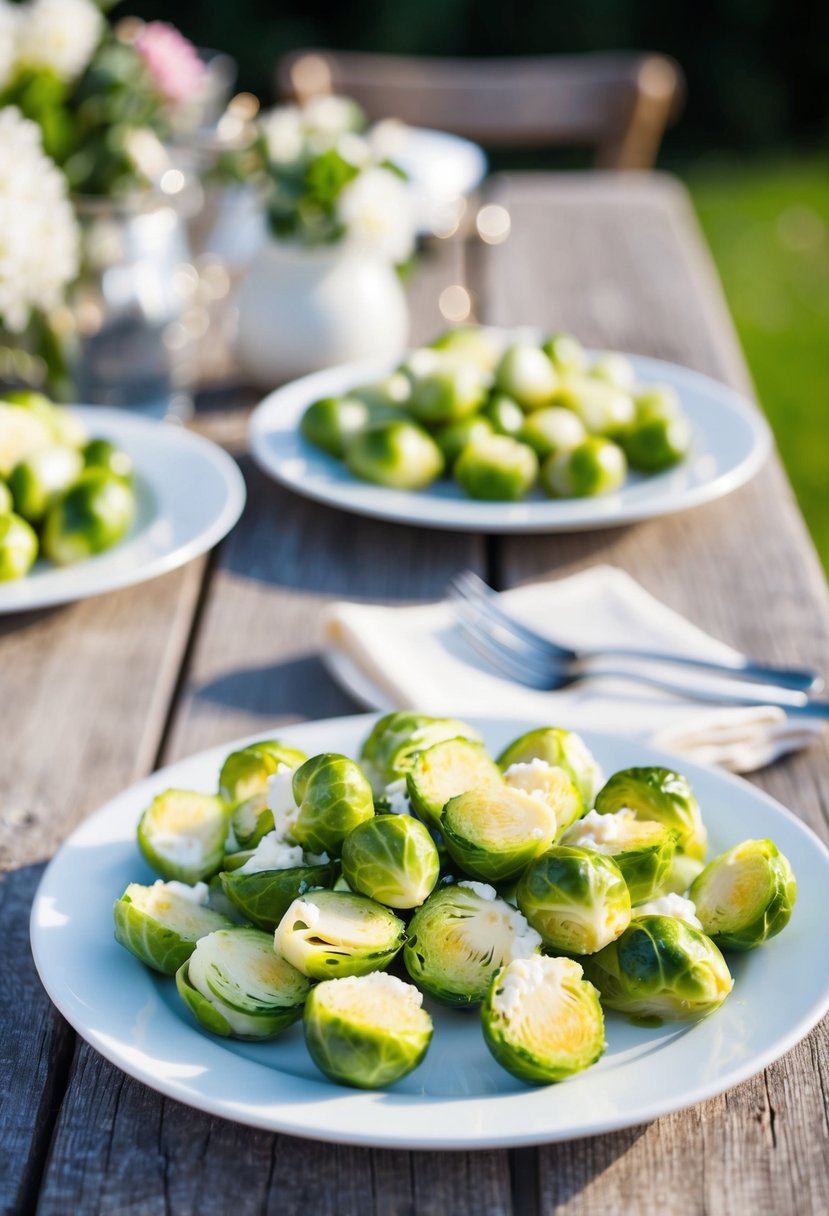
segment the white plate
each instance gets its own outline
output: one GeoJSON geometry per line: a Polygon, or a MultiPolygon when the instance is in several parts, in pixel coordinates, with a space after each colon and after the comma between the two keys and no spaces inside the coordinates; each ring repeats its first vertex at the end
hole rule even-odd
{"type": "Polygon", "coordinates": [[[26,578],[0,584],[0,614],[22,612],[83,599],[152,579],[179,567],[214,546],[235,526],[244,506],[246,494],[243,476],[232,458],[212,442],[174,424],[160,422],[111,408],[72,406],[72,410],[91,437],[104,437],[130,454],[135,465],[136,517],[124,540],[109,550],[63,569],[40,559],[26,578]]]}
{"type": "Polygon", "coordinates": [[[457,201],[476,190],[486,176],[488,165],[486,155],[478,145],[466,139],[450,133],[426,128],[403,126],[400,132],[400,144],[393,149],[392,157],[408,176],[408,184],[413,197],[419,232],[427,234],[446,224],[448,207],[450,215],[457,201]]]}
{"type": "Polygon", "coordinates": [[[303,377],[271,393],[259,404],[250,421],[249,439],[254,458],[271,477],[299,494],[354,513],[433,528],[492,533],[564,532],[617,526],[684,510],[728,494],[750,479],[761,467],[771,448],[770,430],[758,409],[727,386],[677,365],[641,356],[626,356],[632,361],[639,384],[667,383],[676,387],[693,427],[692,449],[686,461],[673,469],[650,477],[632,473],[619,493],[599,497],[549,500],[539,490],[519,504],[470,500],[451,479],[441,479],[420,493],[395,490],[358,480],[338,461],[305,440],[298,427],[305,408],[316,399],[338,394],[389,373],[388,365],[366,364],[342,366],[303,377]]]}
{"type": "MultiPolygon", "coordinates": [[[[476,1013],[433,1008],[435,1036],[423,1065],[384,1093],[350,1090],[327,1082],[308,1057],[298,1024],[272,1043],[246,1044],[217,1039],[199,1031],[177,996],[174,983],[147,970],[112,938],[112,903],[130,881],[149,882],[153,877],[138,854],[133,835],[141,812],[153,796],[170,785],[215,790],[220,764],[235,742],[173,765],[124,792],[79,827],[47,868],[33,906],[31,930],[35,963],[50,997],[78,1032],[114,1064],[158,1091],[210,1113],[265,1129],[334,1142],[416,1149],[463,1149],[514,1146],[567,1139],[641,1124],[720,1093],[759,1071],[797,1043],[829,1008],[829,939],[825,931],[825,892],[829,884],[829,854],[812,832],[775,802],[739,779],[683,762],[700,799],[715,853],[748,837],[772,837],[791,861],[800,885],[797,905],[786,931],[752,954],[729,957],[736,987],[719,1011],[691,1028],[677,1023],[657,1030],[632,1026],[614,1014],[607,1017],[608,1050],[596,1066],[554,1087],[529,1088],[501,1069],[485,1049],[476,1013]]],[[[329,749],[355,755],[374,717],[357,716],[280,729],[278,734],[313,753],[329,749]]],[[[584,734],[607,773],[634,763],[675,764],[654,749],[611,736],[584,734]]],[[[490,749],[498,749],[531,724],[501,720],[479,723],[490,749]]]]}

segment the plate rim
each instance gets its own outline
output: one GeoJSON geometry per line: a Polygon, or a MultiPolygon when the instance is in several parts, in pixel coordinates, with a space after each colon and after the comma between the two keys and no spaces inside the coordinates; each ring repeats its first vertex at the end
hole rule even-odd
{"type": "MultiPolygon", "coordinates": [[[[39,588],[36,580],[30,583],[31,595],[19,602],[4,601],[0,583],[0,616],[20,614],[77,602],[153,580],[182,566],[211,549],[231,531],[241,516],[247,501],[247,488],[241,469],[231,455],[210,439],[187,427],[150,418],[121,409],[91,405],[70,405],[69,410],[92,429],[98,421],[111,430],[139,430],[143,435],[169,438],[174,443],[193,449],[217,471],[225,486],[226,500],[220,512],[196,537],[145,563],[96,577],[86,585],[39,588]]],[[[85,562],[64,569],[67,574],[82,572],[85,562]]],[[[136,474],[152,488],[152,478],[138,468],[136,474]]]]}
{"type": "MultiPolygon", "coordinates": [[[[357,1129],[330,1129],[291,1122],[290,1105],[286,1106],[287,1115],[280,1117],[278,1106],[267,1113],[234,1108],[233,1096],[193,1095],[175,1078],[152,1076],[109,1038],[84,1025],[62,993],[44,977],[39,944],[38,910],[52,873],[66,845],[98,818],[112,814],[124,795],[149,792],[170,769],[186,764],[213,763],[213,757],[267,736],[267,728],[181,758],[128,786],[76,826],[46,867],[34,896],[30,918],[30,944],[37,972],[50,999],[83,1040],[123,1072],[165,1096],[212,1115],[272,1132],[337,1144],[416,1151],[476,1151],[565,1142],[625,1129],[689,1108],[728,1091],[754,1077],[797,1045],[829,1011],[829,983],[799,1018],[766,1049],[750,1057],[748,1064],[738,1062],[708,1082],[686,1089],[680,1101],[667,1097],[636,1108],[634,1117],[624,1111],[596,1119],[588,1128],[503,1132],[436,1139],[390,1130],[366,1134],[357,1129]]],[[[699,773],[718,778],[724,785],[746,791],[788,822],[820,855],[829,869],[829,849],[811,827],[773,797],[732,773],[674,756],[673,761],[679,760],[692,778],[699,773]]],[[[309,727],[366,730],[380,715],[371,712],[276,726],[273,732],[283,735],[309,727]]],[[[492,716],[475,718],[472,724],[508,726],[518,731],[533,725],[525,719],[492,716]]],[[[632,738],[630,743],[654,755],[668,758],[670,754],[632,738]]],[[[595,738],[618,744],[621,737],[604,732],[581,732],[595,738]]],[[[189,1029],[195,1038],[217,1045],[194,1026],[189,1029]]],[[[346,1096],[365,1097],[373,1091],[344,1090],[346,1096]]]]}
{"type": "MultiPolygon", "coordinates": [[[[627,352],[589,350],[591,356],[618,352],[655,380],[659,377],[683,381],[703,392],[721,397],[724,408],[730,409],[751,430],[752,446],[735,467],[678,495],[667,492],[655,501],[629,505],[612,515],[556,520],[553,508],[560,505],[553,500],[535,503],[546,512],[542,518],[511,520],[503,515],[505,509],[515,505],[532,508],[534,503],[509,504],[468,501],[475,508],[459,518],[452,518],[453,499],[437,500],[426,494],[412,493],[407,496],[414,509],[386,505],[386,488],[359,481],[360,490],[377,497],[356,501],[348,492],[349,483],[322,483],[287,475],[268,445],[270,417],[285,390],[292,392],[308,384],[310,401],[329,390],[316,391],[313,385],[341,378],[367,379],[388,373],[400,360],[365,360],[341,364],[294,379],[274,389],[258,402],[248,421],[248,449],[259,468],[274,481],[298,495],[348,513],[427,529],[498,534],[554,534],[615,528],[691,510],[732,493],[752,479],[764,466],[773,448],[772,431],[760,407],[745,394],[705,373],[659,358],[627,352]],[[444,502],[449,514],[434,516],[418,509],[418,503],[444,502]]],[[[532,335],[530,327],[499,327],[532,335]]],[[[577,499],[566,501],[590,504],[596,500],[577,499]]]]}

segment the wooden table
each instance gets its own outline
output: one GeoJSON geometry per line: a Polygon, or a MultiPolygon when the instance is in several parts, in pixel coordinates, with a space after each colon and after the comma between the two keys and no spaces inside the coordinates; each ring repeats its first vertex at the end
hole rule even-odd
{"type": "MultiPolygon", "coordinates": [[[[620,530],[566,536],[498,538],[420,531],[342,515],[292,496],[267,481],[243,454],[244,394],[234,410],[206,410],[198,424],[240,454],[250,493],[244,518],[218,552],[150,584],[55,611],[0,623],[0,848],[7,873],[0,890],[0,1208],[6,1213],[79,1214],[231,1213],[388,1214],[615,1213],[826,1213],[829,1209],[826,1023],[781,1061],[739,1088],[695,1109],[620,1133],[530,1151],[431,1154],[342,1148],[250,1130],[188,1109],[132,1081],[97,1055],[55,1014],[34,973],[28,946],[28,910],[44,861],[80,818],[153,767],[222,741],[292,721],[347,713],[354,708],[319,662],[317,621],[325,603],[340,596],[401,603],[439,597],[452,573],[469,565],[500,586],[558,577],[600,560],[622,566],[656,595],[719,637],[766,659],[828,665],[829,598],[813,549],[776,459],[752,484],[724,501],[675,518],[620,530]]],[[[426,260],[411,287],[416,341],[441,327],[436,298],[444,285],[466,283],[483,321],[571,328],[588,343],[673,359],[746,389],[747,375],[724,304],[685,194],[676,181],[656,176],[594,176],[508,176],[492,182],[488,193],[512,212],[513,236],[499,248],[445,243],[426,260]]],[[[829,802],[825,743],[754,778],[826,837],[829,802]]]]}

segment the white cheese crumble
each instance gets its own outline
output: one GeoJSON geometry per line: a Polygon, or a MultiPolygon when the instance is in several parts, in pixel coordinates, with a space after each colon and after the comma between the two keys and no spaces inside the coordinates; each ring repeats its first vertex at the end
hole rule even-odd
{"type": "Polygon", "coordinates": [[[388,801],[389,811],[394,814],[400,814],[411,815],[411,804],[408,794],[407,781],[405,777],[387,785],[384,790],[384,798],[388,801]]]}
{"type": "Polygon", "coordinates": [[[199,882],[192,886],[175,880],[165,881],[159,879],[153,884],[154,888],[162,888],[167,892],[188,900],[199,905],[207,905],[209,893],[208,885],[203,882],[199,882]]]}
{"type": "Polygon", "coordinates": [[[416,1008],[422,1007],[423,998],[422,993],[413,985],[385,972],[374,972],[363,976],[352,976],[336,978],[328,982],[336,986],[336,995],[338,1005],[341,997],[347,997],[353,992],[355,1001],[359,1001],[361,991],[368,989],[387,994],[391,998],[403,1001],[416,1008]]]}
{"type": "Polygon", "coordinates": [[[275,772],[267,781],[267,804],[273,815],[275,832],[279,840],[290,840],[293,826],[299,811],[293,795],[293,780],[294,770],[288,766],[280,763],[275,772]]]}
{"type": "Polygon", "coordinates": [[[154,850],[168,861],[184,868],[200,866],[204,859],[203,841],[198,837],[188,836],[181,833],[159,831],[155,830],[153,834],[151,843],[154,850]]]}
{"type": "Polygon", "coordinates": [[[552,767],[548,762],[535,756],[531,761],[514,763],[507,768],[504,774],[505,779],[509,779],[511,776],[548,770],[552,767]]]}
{"type": "MultiPolygon", "coordinates": [[[[519,762],[509,766],[504,774],[504,780],[509,787],[520,790],[540,801],[546,803],[549,791],[545,775],[550,772],[553,767],[544,760],[537,757],[528,762],[519,762]]],[[[539,837],[543,834],[539,831],[539,837]]]]}
{"type": "Polygon", "coordinates": [[[236,873],[256,873],[273,870],[284,870],[305,865],[302,847],[291,845],[279,838],[278,832],[274,831],[264,836],[255,849],[251,857],[238,869],[236,873]]]}
{"type": "Polygon", "coordinates": [[[594,809],[571,826],[562,838],[561,843],[570,846],[585,847],[598,852],[609,853],[622,849],[627,840],[630,827],[636,820],[635,813],[627,807],[611,814],[601,814],[594,809]]]}
{"type": "Polygon", "coordinates": [[[522,1006],[537,1000],[544,1005],[549,1005],[564,981],[583,978],[582,966],[570,959],[537,955],[513,960],[507,967],[492,998],[492,1009],[507,1021],[519,1014],[522,1006]]]}
{"type": "Polygon", "coordinates": [[[681,920],[693,927],[702,930],[702,925],[696,915],[695,904],[690,900],[675,893],[670,893],[633,908],[632,916],[637,917],[647,915],[662,915],[681,920]]]}
{"type": "Polygon", "coordinates": [[[460,887],[470,889],[481,898],[488,901],[493,901],[497,899],[497,893],[495,888],[490,885],[471,880],[464,880],[456,884],[460,887]]]}

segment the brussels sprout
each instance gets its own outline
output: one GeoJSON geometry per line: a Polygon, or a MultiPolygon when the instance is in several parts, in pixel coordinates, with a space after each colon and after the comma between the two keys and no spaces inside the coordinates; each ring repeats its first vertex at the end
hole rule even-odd
{"type": "Polygon", "coordinates": [[[362,479],[389,487],[406,490],[422,489],[440,475],[444,467],[444,460],[440,448],[429,434],[413,422],[401,419],[372,423],[356,434],[349,444],[346,453],[346,464],[352,473],[362,479]]]}
{"type": "Polygon", "coordinates": [[[655,384],[637,390],[634,394],[634,401],[636,408],[636,423],[654,420],[658,418],[667,420],[675,418],[682,414],[682,408],[679,396],[675,388],[670,385],[655,384]]]}
{"type": "Polygon", "coordinates": [[[207,907],[208,889],[204,883],[193,888],[177,882],[165,883],[159,879],[150,887],[131,882],[113,908],[116,940],[148,966],[164,974],[171,975],[190,957],[199,939],[217,930],[232,927],[230,919],[207,907]]]}
{"type": "Polygon", "coordinates": [[[450,799],[469,790],[502,783],[501,773],[482,743],[463,738],[453,738],[436,743],[418,753],[406,778],[408,791],[415,813],[429,826],[440,830],[442,811],[450,799]]]}
{"type": "Polygon", "coordinates": [[[432,1018],[422,1007],[422,995],[414,986],[383,972],[324,981],[311,990],[304,1010],[304,1032],[309,1054],[322,1072],[335,1082],[365,1089],[378,1089],[394,1083],[412,1071],[424,1058],[433,1034],[432,1018]]]}
{"type": "Polygon", "coordinates": [[[26,521],[12,512],[0,515],[0,582],[14,580],[25,576],[35,562],[38,552],[38,541],[36,533],[26,521]]]}
{"type": "Polygon", "coordinates": [[[697,859],[703,859],[707,848],[707,835],[696,798],[687,779],[674,771],[659,767],[634,767],[613,774],[596,796],[595,809],[602,814],[613,813],[622,809],[631,809],[638,819],[660,822],[676,834],[677,850],[697,859]]]}
{"type": "Polygon", "coordinates": [[[463,450],[469,443],[473,443],[493,434],[493,426],[488,419],[480,415],[475,415],[471,417],[444,427],[435,434],[435,439],[444,457],[447,468],[452,468],[463,450]]]}
{"type": "Polygon", "coordinates": [[[682,895],[688,891],[694,880],[704,870],[704,862],[698,859],[690,857],[687,854],[676,852],[667,874],[658,893],[664,895],[674,893],[682,895]]]}
{"type": "Polygon", "coordinates": [[[594,360],[589,370],[589,376],[626,390],[633,389],[635,382],[635,371],[630,361],[622,355],[615,352],[607,352],[594,360]]]}
{"type": "Polygon", "coordinates": [[[504,393],[495,392],[490,397],[482,411],[482,415],[491,425],[495,432],[517,438],[524,425],[526,416],[520,405],[504,393]]]}
{"type": "Polygon", "coordinates": [[[398,371],[378,381],[355,387],[348,392],[349,399],[363,402],[373,409],[399,409],[406,406],[411,394],[411,380],[402,372],[398,371]]]}
{"type": "Polygon", "coordinates": [[[413,354],[406,368],[411,381],[411,395],[407,404],[408,411],[420,422],[430,425],[456,422],[477,412],[486,400],[491,377],[476,365],[428,348],[413,354]]]}
{"type": "Polygon", "coordinates": [[[634,422],[636,411],[633,399],[625,390],[590,376],[572,376],[564,379],[556,396],[556,404],[568,408],[576,413],[590,434],[616,437],[625,433],[634,422]]]}
{"type": "Polygon", "coordinates": [[[13,500],[12,495],[5,481],[0,480],[0,515],[4,515],[13,511],[13,500]]]}
{"type": "Polygon", "coordinates": [[[704,931],[722,949],[744,951],[753,949],[780,932],[788,924],[796,899],[796,880],[789,862],[770,839],[745,841],[712,860],[692,883],[689,893],[704,931]]]}
{"type": "Polygon", "coordinates": [[[551,497],[578,497],[595,496],[615,492],[623,485],[627,472],[627,462],[622,448],[610,440],[592,436],[571,450],[557,452],[546,459],[541,470],[541,485],[551,497]]]}
{"type": "Polygon", "coordinates": [[[552,810],[555,816],[556,829],[555,834],[556,838],[584,813],[585,807],[581,794],[567,771],[559,766],[552,766],[541,760],[535,759],[525,763],[512,764],[504,774],[504,781],[511,788],[521,790],[537,798],[541,798],[552,810]]]}
{"type": "Polygon", "coordinates": [[[406,940],[405,924],[388,909],[362,895],[325,890],[311,892],[293,901],[278,924],[274,937],[274,949],[304,974],[314,979],[330,979],[338,976],[361,975],[387,968],[406,940]]]}
{"type": "Polygon", "coordinates": [[[293,774],[293,796],[299,809],[292,821],[289,834],[292,840],[310,852],[339,856],[344,839],[356,826],[374,816],[374,808],[372,790],[368,780],[359,766],[347,757],[334,753],[323,753],[308,760],[293,774]]]}
{"type": "Polygon", "coordinates": [[[587,432],[580,418],[572,411],[560,406],[552,406],[534,412],[525,418],[518,437],[523,442],[531,446],[541,460],[557,452],[570,451],[584,442],[587,438],[587,432]]]}
{"type": "Polygon", "coordinates": [[[535,483],[538,473],[538,460],[532,448],[505,435],[492,435],[466,447],[457,461],[453,470],[455,478],[469,496],[476,499],[496,501],[515,501],[525,497],[535,483]]]}
{"type": "Polygon", "coordinates": [[[475,326],[450,329],[443,333],[430,344],[431,348],[471,362],[487,372],[493,372],[500,356],[500,342],[496,331],[475,326]]]}
{"type": "Polygon", "coordinates": [[[480,736],[471,726],[455,718],[436,718],[409,710],[391,712],[378,720],[361,747],[360,761],[377,795],[384,794],[386,786],[405,776],[412,767],[419,752],[443,740],[459,738],[479,740],[480,736]]]}
{"type": "Polygon", "coordinates": [[[532,927],[540,933],[545,947],[573,954],[591,954],[600,950],[624,931],[632,918],[630,894],[621,872],[614,860],[600,853],[577,847],[555,845],[531,863],[520,878],[516,894],[519,907],[532,927]]]}
{"type": "Polygon", "coordinates": [[[4,393],[3,399],[5,403],[25,409],[38,418],[50,430],[52,442],[77,448],[82,447],[87,439],[84,427],[70,409],[56,405],[43,394],[32,390],[20,389],[4,393]]]}
{"type": "Polygon", "coordinates": [[[653,821],[638,820],[633,811],[624,809],[612,814],[601,814],[594,810],[571,826],[561,840],[561,844],[589,849],[611,856],[618,866],[628,886],[632,904],[638,904],[650,899],[661,890],[670,871],[676,848],[675,834],[663,824],[653,821]]]}
{"type": "Polygon", "coordinates": [[[241,849],[249,850],[255,848],[265,836],[274,831],[275,825],[273,812],[268,803],[268,795],[266,791],[260,791],[238,804],[231,815],[231,826],[235,840],[241,849]]]}
{"type": "Polygon", "coordinates": [[[525,410],[532,410],[551,404],[559,385],[559,377],[549,357],[539,348],[522,343],[513,343],[504,353],[496,369],[495,380],[497,388],[511,397],[525,410]]]}
{"type": "Polygon", "coordinates": [[[192,791],[172,789],[156,796],[139,821],[137,835],[139,849],[151,867],[164,878],[192,884],[216,874],[221,867],[227,830],[227,808],[220,798],[192,791]]]}
{"type": "Polygon", "coordinates": [[[179,994],[200,1023],[212,1033],[243,1039],[260,1040],[274,1037],[299,1018],[310,988],[307,978],[274,951],[270,935],[253,928],[239,926],[217,931],[199,940],[191,956],[176,972],[176,983],[179,994]]]}
{"type": "Polygon", "coordinates": [[[484,1039],[495,1059],[510,1073],[529,1084],[553,1084],[597,1062],[605,1048],[604,1020],[598,993],[592,984],[584,980],[582,966],[572,959],[538,956],[513,961],[495,975],[481,1010],[484,1039]]]}
{"type": "Polygon", "coordinates": [[[96,437],[83,447],[83,462],[86,467],[103,468],[131,485],[134,475],[134,462],[127,452],[105,439],[96,437]]]}
{"type": "Polygon", "coordinates": [[[287,867],[249,871],[246,867],[256,860],[252,852],[243,865],[230,871],[223,871],[219,876],[222,891],[231,904],[248,920],[260,929],[274,931],[292,902],[314,889],[330,887],[335,879],[334,863],[308,864],[303,863],[287,867]]]}
{"type": "Polygon", "coordinates": [[[50,508],[45,518],[43,534],[43,550],[45,555],[58,564],[69,564],[111,547],[123,538],[133,519],[135,504],[133,492],[121,479],[104,469],[86,469],[63,497],[50,508]]]}
{"type": "Polygon", "coordinates": [[[19,463],[40,448],[46,447],[53,443],[54,435],[50,424],[37,414],[21,406],[10,403],[5,399],[0,401],[0,476],[7,477],[19,463]]]}
{"type": "Polygon", "coordinates": [[[600,788],[603,778],[598,764],[581,737],[577,733],[554,727],[542,727],[524,734],[508,745],[497,759],[502,770],[506,770],[512,765],[528,763],[535,759],[546,761],[549,765],[562,767],[571,777],[587,807],[592,807],[596,792],[600,788]]]}
{"type": "Polygon", "coordinates": [[[482,1001],[496,972],[513,959],[528,957],[538,952],[542,941],[519,911],[497,897],[494,888],[481,883],[464,881],[457,884],[441,885],[415,913],[410,922],[403,958],[408,974],[426,993],[442,1003],[454,1006],[468,1006],[482,1001]]]}
{"type": "Polygon", "coordinates": [[[293,771],[308,758],[304,751],[275,739],[257,741],[229,755],[222,766],[219,779],[219,794],[227,802],[236,803],[249,799],[254,795],[267,790],[269,779],[282,767],[293,771]]]}
{"type": "Polygon", "coordinates": [[[437,849],[426,827],[411,815],[378,815],[354,829],[345,840],[342,853],[343,874],[351,889],[389,907],[400,909],[410,909],[421,905],[433,889],[439,877],[440,861],[437,849]]]}
{"type": "Polygon", "coordinates": [[[733,982],[727,966],[718,948],[705,934],[674,917],[648,915],[635,918],[621,936],[598,953],[582,961],[586,977],[598,988],[604,1006],[637,1019],[682,1020],[694,1021],[714,1011],[731,991],[733,982]]]}
{"type": "Polygon", "coordinates": [[[31,523],[38,523],[48,510],[79,476],[83,465],[82,458],[76,449],[55,444],[37,449],[17,465],[8,477],[8,486],[12,493],[17,513],[31,523]]]}
{"type": "Polygon", "coordinates": [[[690,423],[683,415],[672,419],[657,418],[639,422],[621,439],[629,464],[637,470],[655,473],[671,467],[684,459],[689,452],[692,434],[690,423]]]}
{"type": "Polygon", "coordinates": [[[546,801],[505,785],[502,789],[491,786],[473,789],[448,800],[439,826],[449,854],[463,870],[474,878],[496,883],[508,880],[520,873],[528,863],[551,845],[557,833],[555,810],[546,801]]]}
{"type": "Polygon", "coordinates": [[[352,438],[368,424],[372,417],[372,409],[363,401],[345,396],[323,398],[312,403],[304,412],[300,425],[301,433],[307,440],[335,457],[342,459],[352,438]]]}
{"type": "Polygon", "coordinates": [[[582,345],[576,338],[564,333],[552,334],[542,345],[542,349],[559,373],[564,374],[581,373],[587,369],[587,355],[582,345]]]}

